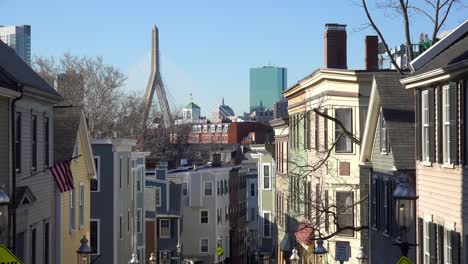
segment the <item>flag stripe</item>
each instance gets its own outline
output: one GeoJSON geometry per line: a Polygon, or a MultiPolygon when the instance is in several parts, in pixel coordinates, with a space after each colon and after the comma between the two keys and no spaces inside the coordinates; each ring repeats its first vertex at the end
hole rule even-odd
{"type": "Polygon", "coordinates": [[[72,190],[74,189],[73,178],[71,168],[71,162],[69,161],[63,161],[65,162],[57,163],[50,169],[51,171],[58,188],[61,193],[72,190]]]}

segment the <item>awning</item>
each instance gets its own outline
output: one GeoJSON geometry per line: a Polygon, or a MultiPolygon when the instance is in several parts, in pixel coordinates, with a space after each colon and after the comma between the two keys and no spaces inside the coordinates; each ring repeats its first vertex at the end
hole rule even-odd
{"type": "Polygon", "coordinates": [[[291,240],[289,234],[284,234],[284,235],[280,242],[280,249],[283,251],[291,251],[291,240]]]}
{"type": "Polygon", "coordinates": [[[294,233],[296,240],[304,249],[308,250],[308,246],[313,244],[313,241],[314,231],[312,227],[310,227],[310,224],[304,223],[300,223],[295,233],[294,233]]]}

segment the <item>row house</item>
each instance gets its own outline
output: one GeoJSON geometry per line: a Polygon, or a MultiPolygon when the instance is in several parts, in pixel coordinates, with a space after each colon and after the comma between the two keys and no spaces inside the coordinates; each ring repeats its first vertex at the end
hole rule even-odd
{"type": "Polygon", "coordinates": [[[54,160],[53,143],[53,106],[62,100],[62,96],[36,74],[29,66],[18,57],[12,49],[0,41],[0,62],[2,89],[0,113],[5,125],[0,134],[2,145],[7,145],[1,157],[9,166],[2,166],[1,177],[12,202],[9,221],[10,232],[6,242],[18,257],[28,263],[60,263],[56,245],[58,233],[53,227],[57,225],[59,193],[49,169],[54,160]]]}
{"type": "MultiPolygon", "coordinates": [[[[414,108],[414,96],[412,91],[403,88],[400,82],[400,77],[398,73],[384,75],[380,74],[374,75],[365,128],[362,139],[362,149],[360,159],[360,163],[362,170],[362,180],[369,179],[368,190],[369,208],[362,208],[362,216],[368,216],[369,222],[369,242],[368,251],[369,263],[396,264],[401,256],[400,248],[393,245],[401,234],[396,222],[395,214],[396,210],[393,193],[398,183],[397,179],[399,175],[404,174],[408,175],[414,188],[415,181],[415,154],[414,147],[415,143],[414,108]]],[[[409,228],[410,232],[407,237],[409,243],[415,243],[415,222],[409,228]]],[[[411,260],[415,260],[415,248],[411,247],[408,256],[411,260]]],[[[361,192],[365,192],[365,186],[361,186],[361,192]]]]}
{"type": "Polygon", "coordinates": [[[151,154],[148,152],[132,152],[131,157],[131,193],[133,204],[133,219],[132,223],[134,232],[133,242],[133,246],[136,250],[140,262],[145,263],[145,260],[149,259],[150,255],[146,249],[146,236],[145,213],[146,209],[145,194],[146,189],[145,186],[146,158],[151,154]]]}
{"type": "Polygon", "coordinates": [[[465,203],[468,198],[468,192],[466,186],[468,174],[466,170],[468,150],[465,139],[468,135],[468,129],[466,129],[467,106],[468,55],[467,51],[468,43],[468,21],[465,21],[410,63],[413,72],[400,81],[405,87],[414,92],[416,105],[415,117],[416,123],[415,137],[416,143],[416,192],[419,197],[417,201],[417,241],[418,263],[466,263],[468,258],[467,245],[468,234],[467,225],[468,208],[465,203]]]}
{"type": "Polygon", "coordinates": [[[290,195],[288,185],[289,187],[288,174],[288,118],[278,118],[269,122],[274,131],[275,137],[275,193],[274,192],[275,205],[276,241],[276,262],[281,264],[287,262],[290,256],[292,248],[292,239],[290,233],[296,230],[291,230],[288,224],[289,220],[289,199],[290,195]]]}
{"type": "MultiPolygon", "coordinates": [[[[393,71],[378,70],[378,40],[376,36],[367,36],[365,40],[366,66],[364,70],[347,70],[346,25],[336,24],[325,24],[324,50],[325,68],[318,69],[303,79],[283,93],[288,101],[289,124],[288,175],[291,183],[290,196],[291,214],[296,214],[295,223],[288,223],[297,229],[295,236],[303,263],[312,263],[313,240],[323,237],[332,236],[323,245],[331,252],[335,252],[335,241],[346,241],[350,243],[351,255],[357,254],[362,246],[366,251],[368,234],[366,228],[359,228],[367,226],[367,194],[368,176],[363,173],[360,167],[361,140],[364,128],[374,74],[391,75],[393,71]],[[334,210],[334,214],[325,213],[329,210],[334,210]]],[[[333,254],[329,254],[328,262],[334,262],[333,254]]],[[[357,259],[350,258],[349,263],[357,263],[357,259]]]]}
{"type": "MultiPolygon", "coordinates": [[[[146,170],[145,185],[145,213],[146,239],[146,256],[150,256],[151,253],[155,253],[155,255],[158,259],[158,263],[165,264],[171,263],[171,259],[179,257],[177,250],[177,244],[182,248],[182,243],[180,235],[181,225],[181,214],[182,184],[177,184],[168,180],[167,162],[160,162],[154,170],[146,170]]],[[[187,187],[183,191],[188,192],[187,187]]]]}
{"type": "MultiPolygon", "coordinates": [[[[57,242],[55,246],[58,250],[57,254],[59,261],[56,263],[67,263],[72,259],[76,258],[76,251],[80,244],[80,240],[85,236],[89,241],[90,235],[90,208],[91,204],[90,193],[91,185],[96,181],[96,172],[94,163],[94,159],[85,117],[82,108],[69,106],[55,106],[53,115],[54,147],[54,163],[60,163],[66,161],[70,161],[70,167],[73,177],[74,190],[58,194],[57,221],[60,224],[53,227],[48,226],[47,229],[54,229],[57,233],[57,242]]],[[[46,233],[51,231],[45,230],[46,233]]]]}
{"type": "Polygon", "coordinates": [[[229,241],[230,263],[247,263],[248,259],[246,244],[247,230],[247,198],[246,194],[247,184],[247,176],[248,170],[243,168],[240,166],[234,166],[229,172],[228,186],[229,204],[231,211],[229,215],[229,241]]]}

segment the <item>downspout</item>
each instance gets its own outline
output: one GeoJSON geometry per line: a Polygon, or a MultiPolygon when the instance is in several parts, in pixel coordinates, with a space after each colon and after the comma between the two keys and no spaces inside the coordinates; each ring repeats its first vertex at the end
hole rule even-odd
{"type": "Polygon", "coordinates": [[[9,238],[9,245],[13,252],[16,253],[16,208],[17,206],[15,202],[16,200],[16,175],[17,177],[16,168],[16,147],[15,140],[16,142],[15,134],[16,130],[15,128],[16,124],[15,119],[16,116],[15,105],[18,100],[22,99],[23,95],[23,88],[24,86],[17,82],[17,86],[21,95],[17,98],[13,99],[11,106],[10,112],[11,116],[11,135],[12,141],[11,139],[12,149],[12,180],[11,187],[12,185],[11,192],[11,199],[12,203],[10,204],[9,213],[11,222],[9,221],[11,229],[11,241],[9,238]]]}

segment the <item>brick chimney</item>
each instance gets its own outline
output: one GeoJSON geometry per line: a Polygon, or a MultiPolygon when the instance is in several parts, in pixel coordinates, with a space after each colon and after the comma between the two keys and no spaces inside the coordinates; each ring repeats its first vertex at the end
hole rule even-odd
{"type": "Polygon", "coordinates": [[[372,71],[378,70],[378,37],[376,36],[366,36],[365,41],[365,70],[372,71]]]}
{"type": "Polygon", "coordinates": [[[347,42],[346,25],[340,24],[331,24],[329,23],[325,25],[324,44],[324,53],[325,67],[330,68],[347,69],[347,42]]]}

